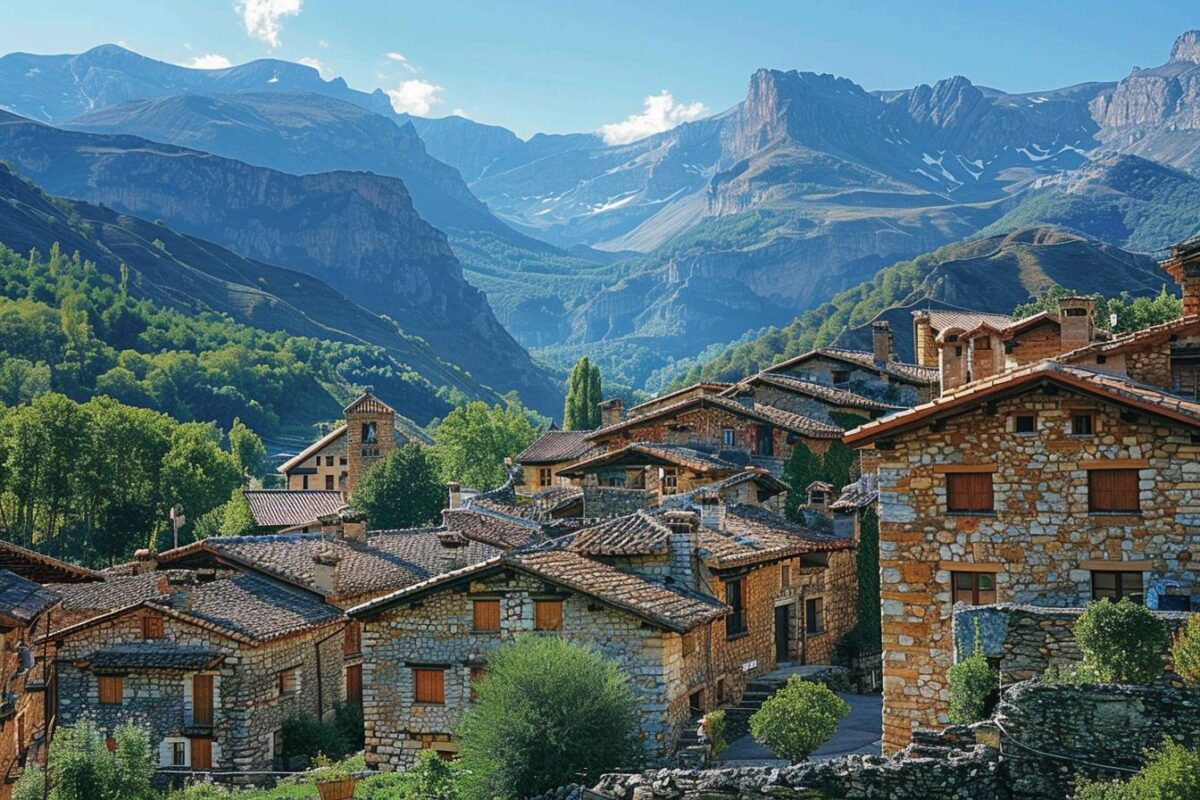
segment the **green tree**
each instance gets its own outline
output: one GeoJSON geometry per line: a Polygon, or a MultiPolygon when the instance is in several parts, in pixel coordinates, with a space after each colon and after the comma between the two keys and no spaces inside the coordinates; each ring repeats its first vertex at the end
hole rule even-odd
{"type": "Polygon", "coordinates": [[[597,364],[593,363],[589,366],[586,405],[588,420],[588,428],[594,430],[601,426],[601,417],[600,404],[603,399],[602,382],[600,369],[597,364]]]}
{"type": "Polygon", "coordinates": [[[514,397],[508,397],[504,405],[489,406],[479,400],[452,410],[433,430],[433,451],[444,481],[455,481],[480,490],[495,488],[507,479],[505,459],[515,456],[535,439],[537,434],[527,412],[514,397]]]}
{"type": "Polygon", "coordinates": [[[132,725],[125,725],[115,729],[114,736],[116,746],[114,755],[115,773],[111,796],[115,800],[154,800],[159,797],[152,785],[155,766],[148,734],[145,729],[132,725]]]}
{"type": "Polygon", "coordinates": [[[785,500],[785,514],[788,519],[796,521],[800,518],[800,511],[807,501],[806,490],[812,482],[824,479],[825,472],[822,460],[802,442],[797,442],[784,465],[782,480],[789,488],[785,500]]]}
{"type": "Polygon", "coordinates": [[[1169,738],[1164,738],[1162,747],[1156,751],[1147,753],[1147,762],[1137,774],[1125,782],[1112,782],[1081,780],[1077,785],[1073,800],[1200,800],[1200,749],[1188,749],[1169,738]]]}
{"type": "Polygon", "coordinates": [[[422,526],[436,523],[447,498],[445,487],[438,476],[436,467],[425,447],[415,442],[410,442],[389,452],[386,457],[371,467],[358,482],[350,499],[351,505],[365,513],[373,529],[396,529],[422,526]]]}
{"type": "Polygon", "coordinates": [[[591,783],[603,772],[633,766],[638,756],[634,738],[636,705],[632,689],[617,666],[593,651],[558,637],[525,636],[496,649],[489,660],[487,677],[476,685],[477,704],[465,714],[457,729],[465,796],[470,800],[519,800],[571,782],[591,783]]]}
{"type": "Polygon", "coordinates": [[[240,484],[239,470],[233,456],[220,448],[221,432],[211,423],[186,423],[178,426],[172,433],[170,447],[162,462],[162,487],[164,512],[175,504],[181,505],[187,518],[193,522],[208,511],[224,503],[234,488],[240,484]]]}
{"type": "Polygon", "coordinates": [[[1082,672],[1090,682],[1148,684],[1162,676],[1169,636],[1166,624],[1151,611],[1127,598],[1116,603],[1106,600],[1092,602],[1075,623],[1074,632],[1077,643],[1083,655],[1082,672]]]}
{"type": "Polygon", "coordinates": [[[794,763],[803,761],[835,733],[840,719],[849,713],[850,706],[822,683],[805,681],[798,676],[791,676],[786,685],[765,701],[761,708],[750,717],[750,730],[755,740],[774,752],[794,763]]]}
{"type": "Polygon", "coordinates": [[[244,424],[235,416],[228,436],[230,449],[242,475],[247,477],[257,477],[261,475],[261,470],[266,458],[266,449],[260,437],[244,424]]]}
{"type": "Polygon", "coordinates": [[[849,637],[850,647],[860,653],[876,653],[882,649],[881,632],[881,607],[879,567],[879,523],[876,509],[872,506],[863,511],[860,522],[860,533],[856,556],[857,593],[856,599],[857,619],[856,626],[849,637]]]}
{"type": "Polygon", "coordinates": [[[1192,613],[1185,626],[1175,634],[1171,648],[1172,664],[1173,671],[1178,675],[1188,684],[1194,686],[1200,686],[1200,613],[1192,613]]]}
{"type": "Polygon", "coordinates": [[[52,374],[50,366],[44,362],[33,362],[24,358],[14,357],[5,359],[0,364],[0,402],[10,405],[26,404],[37,397],[47,393],[51,390],[52,374]]]}
{"type": "Polygon", "coordinates": [[[991,667],[982,651],[978,627],[976,626],[973,649],[970,655],[956,663],[949,669],[949,716],[951,721],[957,724],[970,724],[981,721],[987,718],[993,693],[999,688],[999,677],[996,671],[991,667]]]}
{"type": "MultiPolygon", "coordinates": [[[[257,525],[243,491],[241,487],[237,487],[232,492],[230,498],[221,510],[221,517],[220,534],[230,536],[241,536],[253,533],[257,525]]],[[[200,538],[199,527],[195,537],[200,538]]]]}
{"type": "Polygon", "coordinates": [[[564,405],[563,421],[565,430],[590,430],[599,427],[600,421],[599,403],[602,399],[601,377],[599,367],[592,364],[585,355],[577,361],[569,376],[567,396],[564,405]]]}
{"type": "Polygon", "coordinates": [[[70,726],[62,727],[57,730],[50,746],[49,767],[51,789],[50,800],[114,800],[112,792],[116,779],[116,765],[111,753],[107,750],[103,733],[89,721],[82,721],[70,726]]]}

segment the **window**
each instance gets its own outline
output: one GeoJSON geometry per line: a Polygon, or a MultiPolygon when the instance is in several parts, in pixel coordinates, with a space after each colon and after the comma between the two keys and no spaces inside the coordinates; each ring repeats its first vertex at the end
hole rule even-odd
{"type": "Polygon", "coordinates": [[[780,568],[780,584],[782,589],[786,589],[790,587],[791,583],[791,566],[788,564],[782,564],[780,568]]]}
{"type": "Polygon", "coordinates": [[[198,675],[192,677],[192,725],[201,727],[212,726],[214,722],[214,679],[212,675],[198,675]]]}
{"type": "Polygon", "coordinates": [[[334,455],[327,455],[325,458],[325,462],[326,466],[334,466],[334,455]]]}
{"type": "Polygon", "coordinates": [[[123,676],[98,676],[99,703],[103,705],[121,705],[123,702],[123,676]]]}
{"type": "Polygon", "coordinates": [[[325,475],[325,490],[335,490],[335,476],[331,475],[325,475]]]}
{"type": "Polygon", "coordinates": [[[736,434],[734,429],[726,427],[722,429],[722,445],[726,447],[733,447],[736,443],[736,434]]]}
{"type": "Polygon", "coordinates": [[[806,636],[813,636],[824,632],[823,602],[823,598],[819,597],[805,599],[805,630],[806,636]]]}
{"type": "Polygon", "coordinates": [[[268,737],[269,757],[273,764],[278,768],[283,766],[283,736],[282,727],[272,732],[268,737]]]}
{"type": "Polygon", "coordinates": [[[663,470],[662,485],[662,494],[667,495],[673,495],[677,493],[678,489],[678,474],[676,468],[667,468],[663,470]]]}
{"type": "Polygon", "coordinates": [[[213,766],[212,753],[212,739],[208,738],[193,738],[190,740],[191,760],[191,768],[194,770],[211,770],[213,766]]]}
{"type": "Polygon", "coordinates": [[[552,469],[548,467],[542,467],[538,469],[538,485],[541,487],[547,487],[551,486],[552,480],[552,469]]]}
{"type": "Polygon", "coordinates": [[[994,509],[994,501],[992,479],[992,473],[947,473],[946,478],[947,500],[947,511],[954,513],[991,513],[994,509]]]}
{"type": "Polygon", "coordinates": [[[309,475],[306,474],[302,476],[302,489],[307,490],[309,489],[309,475]]]}
{"type": "Polygon", "coordinates": [[[964,603],[970,605],[977,605],[996,603],[995,574],[986,572],[952,572],[952,603],[964,603]]]}
{"type": "Polygon", "coordinates": [[[551,632],[556,631],[561,631],[563,620],[563,600],[534,600],[534,630],[551,632]]]}
{"type": "Polygon", "coordinates": [[[414,702],[420,704],[445,704],[444,677],[444,669],[413,669],[414,691],[414,702]]]}
{"type": "Polygon", "coordinates": [[[850,378],[850,372],[847,370],[832,370],[832,382],[835,384],[844,384],[849,382],[850,378]]]}
{"type": "Polygon", "coordinates": [[[163,620],[161,617],[153,616],[146,616],[141,619],[142,635],[142,639],[158,639],[164,637],[163,620]]]}
{"type": "Polygon", "coordinates": [[[1143,574],[1138,571],[1091,571],[1092,600],[1109,599],[1116,602],[1126,597],[1137,603],[1143,603],[1143,574]]]}
{"type": "Polygon", "coordinates": [[[169,766],[176,767],[183,767],[187,766],[187,757],[188,753],[187,742],[182,740],[177,740],[169,742],[170,748],[169,753],[170,761],[169,766]]]}
{"type": "Polygon", "coordinates": [[[354,655],[362,652],[362,630],[361,623],[355,620],[351,620],[344,629],[343,646],[344,655],[354,655]]]}
{"type": "Polygon", "coordinates": [[[339,456],[339,466],[347,466],[348,462],[347,456],[339,456]]]}
{"type": "Polygon", "coordinates": [[[487,673],[486,668],[482,667],[471,667],[469,674],[469,684],[470,682],[469,697],[470,701],[474,702],[477,698],[475,685],[486,677],[487,673]]]}
{"type": "Polygon", "coordinates": [[[725,602],[731,608],[731,612],[726,618],[726,630],[727,638],[742,634],[747,631],[745,613],[745,585],[742,579],[725,581],[725,602]]]}
{"type": "Polygon", "coordinates": [[[361,444],[368,445],[377,443],[377,424],[373,421],[362,422],[361,429],[361,444]]]}
{"type": "Polygon", "coordinates": [[[348,703],[361,708],[363,701],[362,670],[362,664],[355,664],[345,667],[346,698],[348,703]]]}
{"type": "Polygon", "coordinates": [[[1071,434],[1077,436],[1091,436],[1094,432],[1094,426],[1093,415],[1089,414],[1074,414],[1072,417],[1072,423],[1071,434]]]}
{"type": "Polygon", "coordinates": [[[496,599],[473,600],[473,630],[479,632],[498,632],[500,628],[500,600],[496,599]]]}
{"type": "Polygon", "coordinates": [[[1015,433],[1022,434],[1031,434],[1036,432],[1036,416],[1032,415],[1016,415],[1013,419],[1013,429],[1015,433]]]}
{"type": "Polygon", "coordinates": [[[300,691],[300,683],[299,668],[292,668],[280,672],[277,676],[277,692],[278,696],[294,695],[300,691]]]}
{"type": "Polygon", "coordinates": [[[1109,513],[1139,513],[1141,508],[1138,487],[1138,469],[1094,469],[1088,471],[1088,499],[1090,512],[1109,513]]]}

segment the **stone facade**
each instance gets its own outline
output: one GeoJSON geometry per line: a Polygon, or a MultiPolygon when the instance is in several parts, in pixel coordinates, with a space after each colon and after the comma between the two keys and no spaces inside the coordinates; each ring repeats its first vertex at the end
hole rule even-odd
{"type": "Polygon", "coordinates": [[[386,456],[394,445],[394,410],[368,393],[346,409],[345,415],[347,424],[346,445],[348,456],[348,466],[345,493],[349,496],[360,478],[372,466],[386,456]]]}
{"type": "Polygon", "coordinates": [[[1200,449],[1190,428],[1141,416],[1131,420],[1119,407],[1055,388],[1037,389],[897,436],[880,455],[880,552],[884,654],[885,746],[893,752],[908,742],[913,728],[945,725],[948,696],[946,672],[952,662],[951,581],[954,572],[986,572],[994,577],[998,602],[1077,606],[1090,599],[1092,570],[1139,571],[1146,586],[1155,578],[1171,578],[1194,588],[1200,575],[1195,549],[1195,526],[1200,520],[1200,449]],[[1120,467],[1138,470],[1139,514],[1089,514],[1089,469],[1120,467]],[[991,475],[995,510],[987,513],[947,513],[947,473],[973,472],[991,475]],[[1073,416],[1091,415],[1093,434],[1077,436],[1072,430],[1073,416]],[[1013,421],[1018,414],[1034,416],[1034,433],[1016,433],[1013,421]]]}
{"type": "Polygon", "coordinates": [[[845,389],[854,393],[886,402],[909,406],[931,399],[935,392],[934,388],[928,385],[919,385],[890,376],[876,369],[816,352],[806,357],[772,367],[769,371],[778,374],[789,375],[823,384],[845,389]]]}
{"type": "Polygon", "coordinates": [[[331,437],[328,443],[318,448],[289,470],[286,475],[286,488],[292,491],[333,489],[346,492],[348,469],[347,437],[344,432],[339,436],[331,437]]]}
{"type": "Polygon", "coordinates": [[[38,658],[30,670],[24,669],[21,663],[20,648],[30,648],[37,637],[40,616],[27,624],[13,627],[3,634],[3,641],[0,647],[0,671],[7,696],[0,708],[0,800],[11,799],[13,781],[27,759],[43,760],[46,733],[47,689],[52,675],[43,659],[38,658]]]}

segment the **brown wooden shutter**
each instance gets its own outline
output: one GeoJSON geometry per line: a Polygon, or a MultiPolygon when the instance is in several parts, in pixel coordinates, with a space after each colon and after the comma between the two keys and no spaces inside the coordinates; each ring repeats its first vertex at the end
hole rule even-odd
{"type": "Polygon", "coordinates": [[[500,631],[500,600],[473,600],[473,628],[477,631],[500,631]]]}
{"type": "Polygon", "coordinates": [[[344,655],[350,655],[361,652],[361,623],[355,620],[348,622],[344,630],[344,655]]]}
{"type": "Polygon", "coordinates": [[[214,680],[212,675],[194,675],[193,680],[193,725],[200,726],[212,726],[214,717],[214,680]]]}
{"type": "Polygon", "coordinates": [[[535,600],[535,609],[534,630],[539,631],[561,631],[563,620],[563,602],[559,600],[535,600]]]}
{"type": "Polygon", "coordinates": [[[1089,510],[1105,512],[1136,511],[1140,510],[1137,469],[1093,469],[1088,472],[1089,488],[1089,510]]]}
{"type": "Polygon", "coordinates": [[[213,765],[212,760],[212,739],[208,738],[193,738],[190,740],[191,754],[191,768],[194,770],[211,770],[213,765]]]}
{"type": "Polygon", "coordinates": [[[99,676],[98,680],[99,696],[99,703],[105,705],[119,705],[123,703],[123,676],[99,676]]]}
{"type": "Polygon", "coordinates": [[[471,685],[469,693],[469,697],[472,702],[477,699],[475,684],[484,679],[487,673],[486,668],[482,667],[471,667],[469,680],[471,685]]]}
{"type": "Polygon", "coordinates": [[[992,511],[994,507],[992,473],[948,473],[946,478],[947,482],[947,510],[953,512],[992,511]]]}
{"type": "Polygon", "coordinates": [[[146,616],[142,618],[142,635],[143,639],[157,639],[163,637],[163,618],[156,616],[146,616]]]}
{"type": "Polygon", "coordinates": [[[444,704],[445,700],[444,685],[444,671],[439,669],[413,669],[415,692],[414,702],[432,704],[444,704]]]}
{"type": "Polygon", "coordinates": [[[360,708],[362,707],[363,699],[362,674],[362,664],[358,664],[345,667],[345,673],[347,702],[360,708]]]}

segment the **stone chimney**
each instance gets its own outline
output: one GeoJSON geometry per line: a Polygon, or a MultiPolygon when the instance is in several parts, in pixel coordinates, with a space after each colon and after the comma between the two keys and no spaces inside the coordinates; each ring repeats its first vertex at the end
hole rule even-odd
{"type": "Polygon", "coordinates": [[[176,610],[186,610],[190,608],[192,591],[196,584],[196,580],[194,574],[190,572],[172,573],[168,575],[166,582],[166,589],[169,595],[171,607],[176,610]]]}
{"type": "Polygon", "coordinates": [[[599,403],[601,418],[601,427],[608,427],[620,423],[623,419],[624,413],[623,402],[619,396],[599,403]]]}
{"type": "Polygon", "coordinates": [[[1170,257],[1159,264],[1181,287],[1183,296],[1183,315],[1200,314],[1200,238],[1195,238],[1173,246],[1170,257]]]}
{"type": "Polygon", "coordinates": [[[703,527],[713,530],[723,530],[725,522],[725,503],[718,497],[709,497],[700,501],[700,522],[703,527]]]}
{"type": "Polygon", "coordinates": [[[892,361],[894,355],[893,336],[889,322],[884,320],[876,320],[872,324],[873,359],[878,362],[892,361]]]}
{"type": "Polygon", "coordinates": [[[140,549],[134,552],[132,570],[133,575],[139,575],[155,571],[158,566],[158,555],[155,549],[140,549]]]}
{"type": "Polygon", "coordinates": [[[913,311],[914,318],[913,327],[915,356],[916,363],[923,366],[938,367],[939,363],[938,351],[934,335],[929,311],[913,311]]]}
{"type": "Polygon", "coordinates": [[[341,557],[333,548],[324,543],[321,547],[314,552],[312,557],[313,565],[312,569],[313,585],[317,592],[328,597],[336,595],[339,579],[340,563],[341,557]]]}
{"type": "Polygon", "coordinates": [[[1095,310],[1095,298],[1082,296],[1060,298],[1059,303],[1059,315],[1061,327],[1061,346],[1064,353],[1092,342],[1095,338],[1094,320],[1095,310]]]}
{"type": "Polygon", "coordinates": [[[342,537],[344,541],[364,545],[367,541],[368,519],[364,512],[344,507],[339,513],[342,521],[342,537]]]}
{"type": "Polygon", "coordinates": [[[441,556],[441,566],[443,571],[447,572],[467,566],[466,553],[470,540],[460,532],[454,531],[444,531],[437,534],[438,540],[442,547],[441,556]]]}
{"type": "Polygon", "coordinates": [[[448,496],[448,508],[451,510],[459,509],[462,505],[462,495],[460,482],[447,482],[448,496]]]}
{"type": "Polygon", "coordinates": [[[669,542],[669,573],[673,583],[694,590],[698,589],[698,578],[696,565],[698,546],[697,529],[699,524],[696,513],[688,510],[673,510],[663,513],[664,522],[671,531],[669,542]]]}
{"type": "Polygon", "coordinates": [[[970,381],[969,368],[969,355],[967,351],[967,343],[961,336],[962,330],[958,328],[951,328],[941,333],[939,350],[940,360],[941,390],[943,394],[947,393],[970,381]]]}

